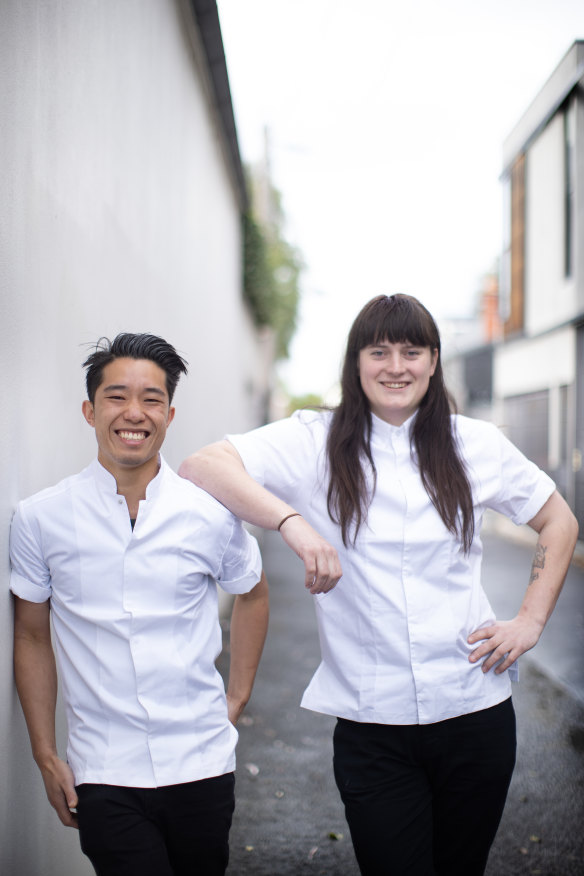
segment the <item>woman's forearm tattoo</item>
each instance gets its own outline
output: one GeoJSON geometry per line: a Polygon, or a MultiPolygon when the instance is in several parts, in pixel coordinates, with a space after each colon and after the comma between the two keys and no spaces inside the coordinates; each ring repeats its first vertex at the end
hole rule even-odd
{"type": "Polygon", "coordinates": [[[543,569],[545,565],[545,555],[547,551],[547,547],[542,545],[538,541],[535,552],[534,558],[532,564],[530,579],[529,583],[531,583],[539,577],[538,569],[543,569]]]}

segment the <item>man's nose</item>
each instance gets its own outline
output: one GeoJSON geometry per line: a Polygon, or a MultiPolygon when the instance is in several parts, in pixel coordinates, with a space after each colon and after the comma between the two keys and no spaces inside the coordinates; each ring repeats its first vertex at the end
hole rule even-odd
{"type": "Polygon", "coordinates": [[[135,422],[139,421],[143,419],[144,415],[141,404],[137,401],[129,400],[124,413],[126,419],[135,422]]]}

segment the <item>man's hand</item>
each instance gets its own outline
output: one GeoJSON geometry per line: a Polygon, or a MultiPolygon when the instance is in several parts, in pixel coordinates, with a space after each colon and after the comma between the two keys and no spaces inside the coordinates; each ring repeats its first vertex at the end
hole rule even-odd
{"type": "Polygon", "coordinates": [[[49,801],[58,814],[60,820],[65,826],[77,828],[77,815],[69,810],[77,807],[78,799],[75,789],[73,773],[68,765],[55,755],[49,762],[40,766],[42,776],[49,801]]]}
{"type": "Polygon", "coordinates": [[[229,720],[235,727],[247,703],[231,697],[228,692],[226,696],[229,720]]]}
{"type": "Polygon", "coordinates": [[[505,671],[524,653],[536,645],[543,629],[543,625],[536,621],[526,617],[518,616],[511,621],[499,621],[490,626],[474,631],[468,638],[468,643],[472,645],[481,642],[480,646],[469,655],[469,662],[475,663],[486,657],[482,667],[483,672],[487,672],[495,666],[495,674],[500,674],[505,671]]]}
{"type": "Polygon", "coordinates": [[[298,555],[305,565],[305,587],[313,594],[326,593],[333,589],[342,575],[342,570],[336,549],[323,538],[300,516],[292,516],[284,522],[279,531],[287,545],[298,555]]]}

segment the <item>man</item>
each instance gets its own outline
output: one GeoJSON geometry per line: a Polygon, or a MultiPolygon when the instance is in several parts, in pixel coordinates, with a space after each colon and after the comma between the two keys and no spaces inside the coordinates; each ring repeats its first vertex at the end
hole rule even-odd
{"type": "Polygon", "coordinates": [[[11,532],[11,588],[15,596],[15,678],[30,736],[33,755],[41,771],[49,799],[63,824],[80,829],[81,845],[99,876],[180,876],[216,876],[225,872],[233,807],[235,724],[250,694],[267,630],[268,596],[257,545],[235,517],[209,495],[176,475],[158,454],[175,411],[171,404],[175,387],[187,364],[166,341],[151,335],[120,334],[111,343],[104,338],[85,362],[88,399],[81,406],[86,420],[95,430],[99,454],[86,470],[18,504],[11,532]],[[221,647],[216,582],[235,597],[231,627],[231,665],[227,696],[214,663],[221,647]],[[68,720],[67,764],[58,758],[55,737],[56,666],[50,635],[50,614],[68,720]]]}

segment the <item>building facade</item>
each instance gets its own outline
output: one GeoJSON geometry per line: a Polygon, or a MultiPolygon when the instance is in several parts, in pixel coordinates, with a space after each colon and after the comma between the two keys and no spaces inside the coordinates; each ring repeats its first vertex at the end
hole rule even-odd
{"type": "Polygon", "coordinates": [[[504,234],[500,294],[504,341],[495,347],[493,387],[496,416],[505,425],[510,438],[554,478],[579,519],[580,526],[584,526],[584,473],[582,463],[584,442],[584,41],[575,41],[504,143],[504,165],[502,177],[506,220],[504,234]]]}
{"type": "Polygon", "coordinates": [[[469,415],[493,420],[526,455],[551,475],[584,527],[584,42],[576,40],[507,138],[503,150],[504,237],[498,278],[488,278],[481,296],[481,308],[468,331],[463,324],[446,328],[446,374],[461,409],[469,415]],[[493,300],[498,300],[498,316],[494,313],[493,300]]]}

